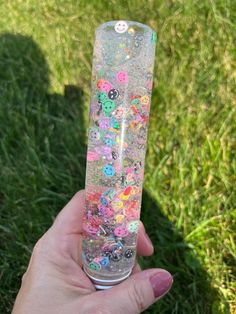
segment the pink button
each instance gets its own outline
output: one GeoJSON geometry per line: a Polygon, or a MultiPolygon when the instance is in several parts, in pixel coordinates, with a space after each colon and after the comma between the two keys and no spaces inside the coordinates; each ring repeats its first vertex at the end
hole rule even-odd
{"type": "Polygon", "coordinates": [[[124,226],[119,226],[121,227],[117,227],[114,231],[114,234],[118,237],[124,237],[128,236],[129,233],[127,228],[124,226]]]}
{"type": "Polygon", "coordinates": [[[126,216],[128,220],[134,220],[139,218],[139,212],[138,211],[134,211],[132,212],[128,212],[126,215],[126,216]]]}
{"type": "Polygon", "coordinates": [[[117,82],[121,84],[127,84],[128,82],[128,73],[125,71],[119,71],[118,73],[117,71],[116,78],[117,82]]]}
{"type": "Polygon", "coordinates": [[[102,215],[106,218],[112,217],[114,213],[114,212],[111,208],[105,207],[103,207],[99,210],[101,210],[102,215]]]}
{"type": "Polygon", "coordinates": [[[89,224],[85,224],[84,223],[83,228],[86,233],[95,235],[97,233],[98,229],[97,227],[94,227],[89,224]]]}
{"type": "Polygon", "coordinates": [[[87,154],[87,160],[90,161],[95,161],[99,160],[100,157],[98,153],[96,152],[88,151],[87,154]]]}
{"type": "Polygon", "coordinates": [[[99,123],[99,127],[102,129],[108,129],[110,125],[110,119],[108,118],[103,117],[105,118],[100,118],[98,122],[99,123]]]}
{"type": "Polygon", "coordinates": [[[108,81],[101,79],[97,81],[97,87],[98,89],[107,93],[112,89],[112,86],[108,81]]]}

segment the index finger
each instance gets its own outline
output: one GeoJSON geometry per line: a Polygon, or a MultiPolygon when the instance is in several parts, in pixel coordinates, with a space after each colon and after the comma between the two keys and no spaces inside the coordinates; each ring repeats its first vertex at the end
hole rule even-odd
{"type": "Polygon", "coordinates": [[[73,197],[61,211],[56,218],[53,225],[53,228],[57,230],[62,234],[62,233],[67,234],[82,234],[83,230],[82,224],[83,214],[85,206],[85,190],[80,190],[80,191],[76,193],[73,197]]]}

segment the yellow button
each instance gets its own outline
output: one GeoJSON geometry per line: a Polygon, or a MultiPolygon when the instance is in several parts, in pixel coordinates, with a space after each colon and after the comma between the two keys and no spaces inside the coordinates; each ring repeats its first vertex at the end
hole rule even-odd
{"type": "Polygon", "coordinates": [[[123,215],[118,215],[115,217],[116,223],[122,223],[124,220],[125,216],[123,215]]]}
{"type": "Polygon", "coordinates": [[[123,202],[122,201],[118,201],[113,203],[112,202],[112,206],[115,210],[119,210],[119,209],[123,208],[123,202]]]}

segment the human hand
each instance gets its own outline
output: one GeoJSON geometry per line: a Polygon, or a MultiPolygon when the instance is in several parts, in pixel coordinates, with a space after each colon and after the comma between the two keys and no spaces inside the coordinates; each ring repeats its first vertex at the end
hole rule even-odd
{"type": "MultiPolygon", "coordinates": [[[[132,275],[126,280],[110,289],[101,291],[97,291],[92,283],[82,270],[81,256],[82,234],[82,221],[83,209],[85,205],[85,196],[84,191],[79,191],[71,200],[58,215],[50,229],[39,239],[34,248],[27,270],[22,279],[22,284],[16,299],[12,314],[54,314],[94,313],[98,314],[113,313],[123,313],[127,314],[132,313],[140,313],[165,294],[170,289],[173,281],[172,277],[167,271],[160,269],[149,269],[142,272],[138,264],[134,267],[132,275]]],[[[145,232],[144,225],[140,223],[137,248],[138,255],[147,256],[153,254],[153,247],[151,242],[145,232]]]]}

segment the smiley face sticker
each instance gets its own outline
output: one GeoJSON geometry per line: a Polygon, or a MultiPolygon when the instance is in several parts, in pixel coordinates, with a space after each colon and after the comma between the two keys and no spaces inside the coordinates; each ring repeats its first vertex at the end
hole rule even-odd
{"type": "Polygon", "coordinates": [[[116,23],[114,28],[117,33],[125,33],[128,29],[128,24],[124,21],[121,20],[116,23]]]}

